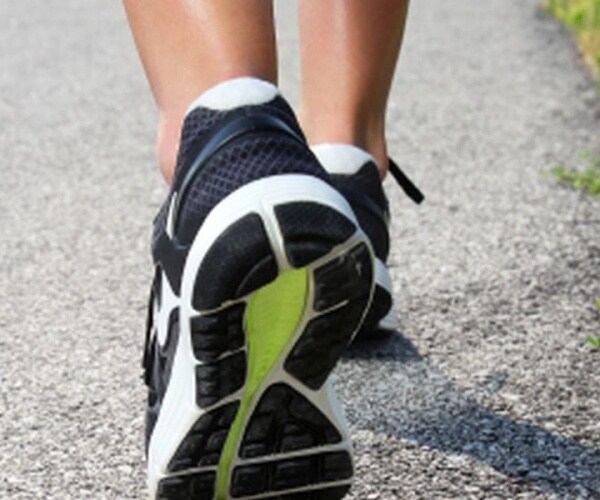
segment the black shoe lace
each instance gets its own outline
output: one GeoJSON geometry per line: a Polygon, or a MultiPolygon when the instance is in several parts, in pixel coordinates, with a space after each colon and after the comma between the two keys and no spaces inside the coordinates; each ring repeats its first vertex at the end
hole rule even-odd
{"type": "Polygon", "coordinates": [[[404,191],[407,196],[413,200],[416,204],[420,204],[424,200],[424,196],[420,190],[416,186],[404,173],[392,159],[389,159],[389,170],[392,175],[399,185],[404,191]]]}

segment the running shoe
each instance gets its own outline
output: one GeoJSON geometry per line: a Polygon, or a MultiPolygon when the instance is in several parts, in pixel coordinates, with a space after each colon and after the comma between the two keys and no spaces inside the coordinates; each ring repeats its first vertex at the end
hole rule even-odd
{"type": "Polygon", "coordinates": [[[147,433],[148,484],[150,499],[190,500],[259,499],[340,499],[348,491],[353,473],[350,436],[328,376],[360,327],[374,291],[374,260],[370,244],[345,198],[332,186],[328,176],[306,144],[291,109],[273,85],[255,79],[243,78],[225,82],[204,93],[191,107],[184,122],[177,167],[168,198],[155,220],[152,250],[155,270],[150,300],[143,367],[148,388],[147,433]]]}
{"type": "MultiPolygon", "coordinates": [[[[398,316],[393,303],[392,279],[387,264],[390,246],[389,226],[390,218],[389,204],[382,185],[378,168],[374,158],[367,152],[355,146],[346,144],[321,144],[312,148],[317,158],[330,175],[333,186],[343,194],[352,207],[362,229],[367,234],[375,254],[375,291],[370,308],[360,333],[363,338],[387,335],[397,330],[399,325],[398,316]]],[[[423,195],[390,158],[389,171],[411,199],[418,204],[424,200],[423,195]]]]}

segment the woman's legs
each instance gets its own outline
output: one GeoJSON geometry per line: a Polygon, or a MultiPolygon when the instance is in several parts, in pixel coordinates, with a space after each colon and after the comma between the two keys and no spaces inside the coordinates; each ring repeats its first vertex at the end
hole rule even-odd
{"type": "MultiPolygon", "coordinates": [[[[143,64],[159,109],[159,123],[157,141],[159,163],[165,179],[170,180],[174,168],[182,119],[189,103],[203,91],[221,81],[238,76],[255,76],[275,83],[277,76],[275,38],[271,0],[176,0],[168,2],[161,0],[123,0],[143,64]]],[[[408,0],[304,0],[299,3],[302,67],[302,101],[300,114],[304,129],[311,143],[338,142],[354,144],[370,152],[385,170],[386,165],[385,124],[385,107],[402,38],[408,0]]]]}
{"type": "Polygon", "coordinates": [[[140,56],[159,110],[159,122],[157,138],[157,149],[160,167],[165,178],[169,183],[174,170],[182,121],[188,105],[205,90],[221,81],[240,76],[254,76],[275,83],[277,76],[275,35],[271,0],[170,0],[123,0],[140,56]]]}
{"type": "Polygon", "coordinates": [[[302,79],[300,119],[310,143],[346,143],[355,145],[370,152],[380,164],[382,176],[387,169],[387,157],[385,137],[385,113],[389,91],[402,39],[409,0],[300,0],[299,5],[302,79]]]}
{"type": "MultiPolygon", "coordinates": [[[[293,116],[272,85],[251,79],[228,81],[205,93],[210,87],[235,77],[248,76],[276,82],[276,54],[271,0],[124,0],[138,48],[160,112],[158,147],[160,167],[167,180],[172,178],[183,117],[191,102],[202,93],[184,131],[191,161],[181,161],[181,173],[155,221],[152,250],[156,268],[145,356],[146,380],[149,390],[147,429],[148,481],[152,498],[228,498],[232,496],[270,496],[309,488],[319,496],[341,499],[349,487],[352,473],[350,441],[325,381],[364,317],[378,272],[369,250],[369,230],[355,231],[364,220],[350,210],[306,145],[295,137],[293,116]],[[299,440],[282,439],[282,429],[289,423],[303,430],[299,440]],[[344,314],[343,322],[322,310],[335,307],[344,314]],[[325,339],[326,349],[313,343],[315,332],[325,339]],[[335,453],[323,453],[322,445],[336,443],[335,453]],[[309,290],[321,290],[314,301],[307,299],[309,290]],[[288,409],[296,404],[303,415],[288,409]],[[234,110],[234,105],[247,106],[243,111],[234,110]],[[259,426],[260,436],[249,436],[259,426]],[[287,455],[301,450],[301,457],[287,455]]],[[[365,0],[312,0],[300,0],[304,48],[303,117],[312,142],[341,141],[362,146],[385,164],[384,117],[386,101],[402,31],[405,2],[396,2],[382,15],[371,10],[388,7],[389,0],[365,8],[365,0]]],[[[381,190],[377,169],[370,164],[370,184],[381,190]]]]}

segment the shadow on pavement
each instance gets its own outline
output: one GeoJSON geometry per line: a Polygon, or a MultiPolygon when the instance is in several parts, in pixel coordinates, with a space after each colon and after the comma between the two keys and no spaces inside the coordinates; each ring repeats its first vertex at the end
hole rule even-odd
{"type": "Polygon", "coordinates": [[[600,498],[600,450],[526,422],[514,421],[479,404],[468,394],[468,390],[457,385],[420,356],[414,344],[400,332],[388,338],[357,342],[349,349],[346,358],[358,362],[367,361],[371,365],[380,365],[372,370],[380,370],[382,365],[393,363],[393,375],[401,396],[386,406],[381,412],[359,422],[358,426],[378,433],[382,433],[447,453],[467,455],[485,463],[514,481],[528,483],[545,492],[563,496],[586,498],[600,498]],[[403,383],[410,388],[407,393],[400,387],[403,383]]]}

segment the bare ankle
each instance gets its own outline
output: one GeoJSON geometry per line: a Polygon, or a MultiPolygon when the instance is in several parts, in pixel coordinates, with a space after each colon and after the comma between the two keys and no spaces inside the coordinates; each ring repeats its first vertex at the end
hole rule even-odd
{"type": "Polygon", "coordinates": [[[172,116],[168,117],[161,113],[158,126],[156,140],[157,156],[160,170],[167,184],[171,183],[176,164],[178,150],[180,137],[180,132],[183,120],[183,115],[179,116],[172,116]]]}

